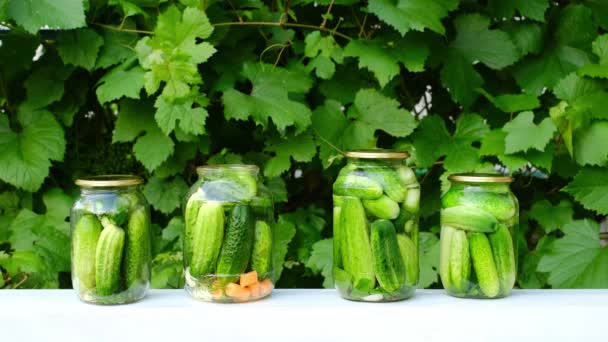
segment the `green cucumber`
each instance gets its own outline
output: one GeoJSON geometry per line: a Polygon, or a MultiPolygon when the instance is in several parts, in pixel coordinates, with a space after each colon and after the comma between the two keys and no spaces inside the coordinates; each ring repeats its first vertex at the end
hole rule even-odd
{"type": "Polygon", "coordinates": [[[192,234],[197,221],[198,213],[203,202],[200,200],[193,194],[188,200],[186,206],[184,216],[185,214],[185,234],[183,242],[184,248],[184,259],[188,261],[192,259],[192,240],[193,242],[192,234]]]}
{"type": "Polygon", "coordinates": [[[377,199],[369,200],[362,200],[363,205],[368,212],[369,213],[377,218],[382,219],[386,219],[391,220],[395,219],[399,216],[400,210],[399,204],[387,196],[383,195],[383,196],[377,199]]]}
{"type": "Polygon", "coordinates": [[[416,246],[414,242],[404,234],[397,234],[397,239],[399,248],[403,261],[405,267],[406,275],[406,279],[405,283],[409,286],[416,286],[418,282],[419,272],[419,264],[418,251],[416,246]]]}
{"type": "Polygon", "coordinates": [[[410,185],[417,184],[417,178],[415,172],[410,168],[404,165],[400,165],[402,166],[397,167],[396,171],[402,183],[407,186],[410,185]]]}
{"type": "Polygon", "coordinates": [[[397,217],[394,222],[395,227],[397,232],[402,232],[405,230],[405,226],[408,221],[414,217],[414,215],[406,210],[402,208],[401,209],[398,216],[397,217]]]}
{"type": "Polygon", "coordinates": [[[342,238],[343,234],[340,226],[341,220],[341,213],[342,209],[341,206],[335,205],[333,209],[333,237],[334,241],[333,245],[334,247],[333,256],[333,262],[335,266],[341,268],[343,267],[342,256],[342,244],[343,246],[342,238]]]}
{"type": "Polygon", "coordinates": [[[514,285],[516,277],[516,268],[514,248],[512,238],[508,228],[501,223],[497,231],[489,235],[489,239],[499,279],[503,293],[509,293],[514,285]]]}
{"type": "Polygon", "coordinates": [[[271,270],[272,242],[272,231],[270,226],[265,221],[256,221],[255,228],[254,241],[251,262],[251,266],[252,270],[255,270],[262,279],[270,277],[269,273],[271,270]]]}
{"type": "Polygon", "coordinates": [[[471,265],[470,258],[469,245],[465,231],[459,230],[455,230],[452,234],[451,239],[449,260],[450,282],[454,290],[459,293],[466,293],[470,282],[471,265]]]}
{"type": "Polygon", "coordinates": [[[140,207],[134,211],[129,219],[127,228],[125,254],[125,259],[124,263],[126,284],[127,288],[139,283],[146,283],[150,278],[151,244],[150,224],[147,211],[145,207],[140,207]]]}
{"type": "Polygon", "coordinates": [[[397,236],[393,224],[387,220],[377,220],[371,224],[371,246],[373,257],[373,261],[374,271],[379,284],[386,292],[393,292],[399,290],[404,284],[406,279],[405,268],[397,240],[397,236]]]}
{"type": "Polygon", "coordinates": [[[403,202],[408,191],[395,170],[388,166],[383,167],[381,166],[368,166],[363,168],[366,175],[367,175],[381,185],[384,191],[388,197],[397,202],[403,202]]]}
{"type": "Polygon", "coordinates": [[[469,191],[460,191],[448,191],[442,198],[442,208],[448,208],[458,206],[466,206],[474,208],[478,208],[494,216],[497,220],[504,221],[511,219],[517,213],[517,205],[510,193],[506,192],[469,191]]]}
{"type": "Polygon", "coordinates": [[[108,218],[103,217],[101,222],[104,228],[101,233],[96,247],[95,264],[96,291],[98,295],[105,296],[114,294],[119,290],[121,283],[121,264],[125,240],[125,234],[124,230],[113,223],[108,218]]]}
{"type": "Polygon", "coordinates": [[[383,192],[381,185],[375,181],[365,176],[362,173],[352,172],[343,176],[339,176],[333,185],[333,193],[340,196],[349,196],[358,197],[362,199],[376,199],[381,197],[383,192]]]}
{"type": "Polygon", "coordinates": [[[442,209],[440,214],[441,224],[465,230],[476,232],[494,232],[497,228],[498,223],[495,217],[481,209],[464,206],[457,206],[453,207],[442,209]]]}
{"type": "Polygon", "coordinates": [[[246,205],[238,204],[231,209],[226,228],[224,242],[221,248],[217,265],[216,275],[222,277],[220,282],[224,285],[230,282],[237,280],[241,274],[245,272],[250,259],[255,231],[255,221],[253,218],[250,207],[246,205]]]}
{"type": "Polygon", "coordinates": [[[449,291],[453,291],[453,287],[451,282],[450,271],[450,266],[451,246],[453,235],[458,230],[449,226],[442,225],[440,235],[440,261],[439,270],[440,276],[444,289],[449,291]]]}
{"type": "Polygon", "coordinates": [[[251,195],[247,189],[243,188],[241,184],[231,179],[217,179],[219,180],[204,181],[201,187],[206,200],[210,201],[233,202],[246,202],[252,199],[253,195],[251,195]]]}
{"type": "Polygon", "coordinates": [[[407,193],[405,199],[403,203],[403,207],[408,211],[413,214],[418,212],[420,207],[420,189],[417,185],[417,187],[412,187],[407,189],[407,193]]]}
{"type": "Polygon", "coordinates": [[[354,287],[359,288],[373,288],[375,283],[375,278],[372,253],[365,212],[361,201],[355,197],[343,197],[343,204],[341,208],[340,219],[340,236],[342,259],[344,270],[352,276],[354,287]]]}
{"type": "Polygon", "coordinates": [[[469,247],[474,270],[482,293],[486,296],[492,298],[497,296],[500,292],[500,284],[489,240],[484,233],[470,233],[469,238],[469,247]]]}
{"type": "Polygon", "coordinates": [[[96,248],[102,229],[101,225],[97,218],[93,215],[85,214],[77,222],[72,233],[72,254],[73,276],[77,279],[79,289],[84,290],[92,290],[95,286],[95,262],[96,248]]]}
{"type": "Polygon", "coordinates": [[[199,210],[196,221],[192,229],[191,236],[192,256],[189,262],[189,271],[192,276],[198,277],[210,274],[214,272],[224,237],[224,209],[221,202],[209,201],[204,201],[199,210]]]}

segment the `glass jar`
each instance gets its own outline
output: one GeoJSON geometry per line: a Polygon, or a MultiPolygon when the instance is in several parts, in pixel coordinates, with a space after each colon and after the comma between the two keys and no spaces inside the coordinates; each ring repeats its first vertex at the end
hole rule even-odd
{"type": "Polygon", "coordinates": [[[184,254],[184,261],[187,292],[195,298],[206,301],[231,303],[253,301],[270,295],[274,287],[274,276],[272,262],[273,233],[272,228],[274,216],[272,196],[260,182],[258,177],[259,169],[254,165],[212,165],[197,168],[199,179],[191,188],[185,199],[184,208],[185,221],[184,254]]]}
{"type": "Polygon", "coordinates": [[[440,249],[440,275],[446,292],[453,296],[467,298],[501,298],[510,294],[516,280],[517,268],[517,246],[513,240],[519,225],[519,212],[517,199],[510,190],[509,185],[512,181],[512,177],[495,174],[476,174],[455,174],[448,177],[451,182],[451,187],[442,197],[440,249]]]}
{"type": "Polygon", "coordinates": [[[140,177],[126,175],[106,175],[77,179],[76,183],[81,189],[80,196],[71,208],[71,234],[72,284],[81,300],[92,303],[105,304],[122,304],[136,301],[144,297],[150,285],[151,235],[149,207],[139,188],[143,181],[140,177]]]}
{"type": "Polygon", "coordinates": [[[414,171],[404,163],[408,153],[383,150],[363,150],[346,152],[347,164],[341,170],[333,186],[333,205],[334,255],[333,272],[335,285],[342,297],[351,300],[381,302],[401,300],[413,296],[417,285],[419,269],[418,258],[418,232],[420,187],[414,171]]]}

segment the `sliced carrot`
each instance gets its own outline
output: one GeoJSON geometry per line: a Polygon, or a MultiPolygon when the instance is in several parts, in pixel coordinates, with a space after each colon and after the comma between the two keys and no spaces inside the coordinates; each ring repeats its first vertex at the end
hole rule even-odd
{"type": "Polygon", "coordinates": [[[261,282],[260,283],[260,294],[261,296],[265,296],[271,293],[274,287],[274,286],[270,280],[269,279],[265,279],[261,282]]]}
{"type": "Polygon", "coordinates": [[[241,274],[240,279],[240,285],[244,287],[252,285],[256,283],[258,283],[258,276],[257,271],[252,271],[247,273],[241,274]]]}
{"type": "Polygon", "coordinates": [[[218,288],[211,291],[212,297],[217,300],[222,298],[224,296],[224,292],[223,290],[218,288]]]}
{"type": "Polygon", "coordinates": [[[251,291],[249,289],[242,287],[239,285],[235,283],[229,283],[226,287],[226,295],[236,300],[237,301],[247,301],[251,295],[251,291]]]}
{"type": "Polygon", "coordinates": [[[257,283],[250,285],[248,288],[250,289],[252,298],[257,298],[261,296],[261,287],[259,283],[257,283]]]}

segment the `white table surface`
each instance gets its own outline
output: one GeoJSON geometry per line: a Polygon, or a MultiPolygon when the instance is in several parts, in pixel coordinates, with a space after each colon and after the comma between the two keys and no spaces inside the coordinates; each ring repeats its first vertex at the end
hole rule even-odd
{"type": "Polygon", "coordinates": [[[271,297],[258,302],[239,304],[212,304],[193,300],[182,290],[154,290],[143,300],[134,304],[115,306],[101,306],[81,303],[71,290],[0,290],[0,335],[2,341],[162,341],[172,342],[193,341],[358,341],[375,342],[396,341],[402,342],[433,341],[507,341],[511,342],[534,341],[608,341],[608,290],[516,290],[511,297],[497,300],[474,300],[449,297],[440,290],[419,290],[414,297],[406,301],[391,303],[360,303],[342,300],[334,290],[299,289],[295,290],[276,290],[271,297]]]}

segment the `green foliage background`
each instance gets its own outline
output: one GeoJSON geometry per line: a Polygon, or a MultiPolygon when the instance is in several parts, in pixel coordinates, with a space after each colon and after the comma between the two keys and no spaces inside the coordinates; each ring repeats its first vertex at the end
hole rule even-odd
{"type": "Polygon", "coordinates": [[[608,2],[596,0],[562,1],[536,0],[368,0],[225,0],[0,0],[0,22],[11,30],[0,36],[0,288],[69,287],[69,208],[78,191],[72,180],[86,174],[135,173],[148,179],[143,191],[153,207],[154,239],[153,287],[181,288],[181,198],[195,179],[197,164],[242,162],[258,164],[277,201],[275,267],[283,272],[279,287],[331,287],[331,183],[344,161],[339,151],[358,148],[389,147],[410,151],[422,184],[421,287],[441,287],[437,274],[439,199],[449,173],[499,170],[515,175],[513,188],[521,203],[521,229],[517,239],[520,253],[519,288],[608,287],[608,249],[601,247],[600,224],[608,210],[608,2]]]}

